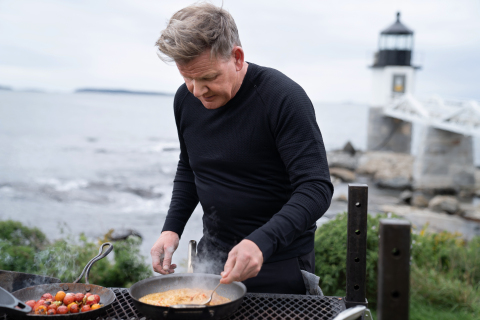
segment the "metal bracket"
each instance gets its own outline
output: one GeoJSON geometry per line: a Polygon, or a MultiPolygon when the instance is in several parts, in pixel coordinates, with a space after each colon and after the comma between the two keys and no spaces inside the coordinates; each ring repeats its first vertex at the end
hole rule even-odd
{"type": "Polygon", "coordinates": [[[409,284],[410,262],[410,248],[411,226],[409,221],[397,219],[380,219],[379,236],[378,284],[377,313],[378,320],[409,320],[409,284]]]}
{"type": "Polygon", "coordinates": [[[367,184],[349,184],[348,193],[348,228],[347,251],[346,284],[346,294],[345,301],[347,308],[358,305],[368,306],[368,302],[366,299],[366,251],[367,229],[368,188],[367,184]]]}

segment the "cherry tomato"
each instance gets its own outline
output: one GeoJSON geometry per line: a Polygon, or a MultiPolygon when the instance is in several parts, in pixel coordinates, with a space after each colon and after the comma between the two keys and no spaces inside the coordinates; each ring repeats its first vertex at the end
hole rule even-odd
{"type": "Polygon", "coordinates": [[[67,306],[68,310],[69,312],[71,307],[71,306],[76,305],[78,305],[74,302],[71,303],[67,306]]]}
{"type": "Polygon", "coordinates": [[[63,291],[58,291],[55,296],[55,300],[58,301],[63,301],[64,297],[65,299],[66,293],[63,291]]]}
{"type": "Polygon", "coordinates": [[[57,313],[56,310],[57,309],[48,309],[47,312],[48,315],[55,315],[57,313]]]}
{"type": "Polygon", "coordinates": [[[86,312],[91,310],[91,307],[88,305],[84,305],[83,307],[82,305],[81,312],[86,312]]]}
{"type": "Polygon", "coordinates": [[[68,308],[70,313],[77,313],[79,312],[79,308],[77,304],[75,303],[73,303],[69,305],[68,308]]]}
{"type": "Polygon", "coordinates": [[[102,306],[99,304],[94,304],[91,306],[91,310],[94,310],[99,308],[102,306]]]}
{"type": "Polygon", "coordinates": [[[57,304],[53,303],[47,307],[48,310],[52,309],[57,310],[58,306],[57,304]]]}
{"type": "Polygon", "coordinates": [[[100,302],[100,296],[95,294],[93,295],[95,298],[95,300],[97,304],[100,302]]]}
{"type": "Polygon", "coordinates": [[[53,297],[50,293],[46,293],[42,295],[41,299],[45,300],[49,299],[53,299],[53,297]]]}
{"type": "Polygon", "coordinates": [[[57,309],[57,314],[67,314],[68,310],[68,307],[66,306],[62,306],[64,305],[60,306],[57,309]]]}
{"type": "Polygon", "coordinates": [[[75,296],[73,295],[69,295],[67,294],[63,300],[63,303],[68,306],[69,305],[73,302],[74,302],[75,298],[75,296]]]}
{"type": "Polygon", "coordinates": [[[39,305],[35,310],[35,314],[46,314],[47,310],[47,307],[43,305],[39,305]]]}
{"type": "Polygon", "coordinates": [[[87,305],[91,305],[96,304],[96,298],[92,295],[91,295],[87,297],[86,302],[87,305]]]}
{"type": "Polygon", "coordinates": [[[89,292],[84,295],[87,297],[93,295],[93,294],[89,292]]]}
{"type": "Polygon", "coordinates": [[[35,304],[33,308],[35,312],[40,306],[44,306],[45,300],[38,300],[35,304]]]}
{"type": "Polygon", "coordinates": [[[33,309],[36,303],[36,301],[34,300],[30,300],[25,303],[25,304],[29,306],[33,309]]]}
{"type": "Polygon", "coordinates": [[[85,296],[81,293],[76,293],[75,295],[75,299],[74,301],[78,302],[82,302],[84,297],[85,296]]]}

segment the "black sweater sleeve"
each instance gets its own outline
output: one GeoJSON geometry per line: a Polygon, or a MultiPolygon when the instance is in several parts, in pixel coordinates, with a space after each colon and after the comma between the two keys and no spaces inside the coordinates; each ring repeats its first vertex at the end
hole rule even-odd
{"type": "MultiPolygon", "coordinates": [[[[290,200],[265,224],[246,237],[258,245],[263,254],[264,260],[268,259],[272,254],[285,248],[305,232],[315,226],[316,221],[324,214],[329,207],[333,193],[333,185],[331,184],[327,159],[322,137],[316,121],[313,105],[303,89],[292,81],[287,91],[289,95],[269,95],[262,98],[268,113],[271,129],[278,151],[288,173],[293,190],[290,200]]],[[[257,92],[262,97],[262,89],[259,85],[257,92]]]]}
{"type": "Polygon", "coordinates": [[[177,233],[181,237],[186,224],[199,201],[195,184],[195,178],[189,163],[189,159],[184,140],[180,131],[180,118],[179,107],[188,92],[185,85],[182,85],[176,93],[174,101],[174,107],[175,117],[180,145],[180,158],[178,164],[173,187],[172,198],[166,219],[162,231],[172,231],[177,233]]]}

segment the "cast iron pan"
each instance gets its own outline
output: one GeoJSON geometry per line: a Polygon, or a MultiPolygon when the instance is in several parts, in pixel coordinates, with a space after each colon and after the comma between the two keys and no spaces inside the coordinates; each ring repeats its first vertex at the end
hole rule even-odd
{"type": "Polygon", "coordinates": [[[148,294],[162,292],[174,289],[189,288],[200,288],[212,291],[221,279],[220,275],[196,273],[187,273],[185,274],[172,274],[152,277],[136,283],[130,287],[129,292],[137,309],[148,318],[155,319],[172,319],[176,320],[184,319],[188,320],[207,319],[223,319],[232,315],[238,308],[241,304],[246,293],[246,288],[244,284],[240,282],[234,282],[228,285],[220,285],[216,291],[220,295],[232,300],[228,303],[219,305],[198,307],[198,305],[189,307],[183,305],[179,308],[174,306],[170,307],[166,307],[150,305],[139,301],[139,299],[148,294]]]}
{"type": "Polygon", "coordinates": [[[1,287],[10,292],[12,292],[28,287],[43,284],[58,283],[62,282],[59,279],[51,277],[39,275],[20,272],[8,271],[4,270],[0,270],[0,287],[1,287]]]}
{"type": "Polygon", "coordinates": [[[8,314],[15,316],[15,320],[20,317],[25,318],[30,318],[34,317],[44,319],[55,319],[59,320],[68,319],[72,320],[89,319],[95,319],[104,313],[105,308],[115,301],[115,294],[110,289],[88,283],[88,278],[91,267],[94,263],[108,255],[113,249],[113,244],[106,242],[100,247],[99,254],[87,263],[80,276],[72,283],[62,283],[39,285],[26,288],[14,292],[7,298],[5,293],[10,294],[4,290],[0,291],[0,310],[8,314]],[[39,300],[44,293],[48,293],[55,295],[58,291],[62,291],[76,293],[85,293],[89,292],[100,296],[100,302],[104,307],[83,313],[56,315],[40,315],[28,314],[27,308],[22,308],[27,300],[39,300]],[[85,284],[78,283],[82,278],[85,273],[85,284]],[[104,246],[108,246],[106,251],[102,253],[104,246]],[[14,303],[23,309],[16,309],[14,303]],[[20,304],[16,299],[21,300],[20,304]]]}

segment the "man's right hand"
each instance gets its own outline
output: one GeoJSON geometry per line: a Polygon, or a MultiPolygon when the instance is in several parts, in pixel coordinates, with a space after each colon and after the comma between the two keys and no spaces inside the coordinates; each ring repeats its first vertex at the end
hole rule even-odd
{"type": "Polygon", "coordinates": [[[175,268],[178,267],[174,264],[171,264],[172,256],[174,252],[177,248],[179,243],[179,237],[177,233],[170,231],[164,231],[158,239],[153,246],[151,250],[152,264],[154,271],[163,274],[168,274],[173,273],[175,268]]]}

